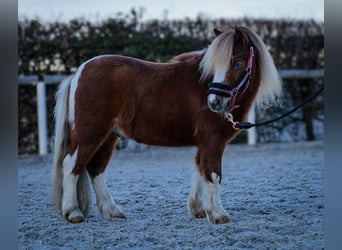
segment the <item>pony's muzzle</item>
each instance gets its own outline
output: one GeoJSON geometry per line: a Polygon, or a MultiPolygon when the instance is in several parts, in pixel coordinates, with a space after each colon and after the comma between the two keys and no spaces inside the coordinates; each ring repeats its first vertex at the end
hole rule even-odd
{"type": "Polygon", "coordinates": [[[208,97],[208,105],[211,111],[220,113],[225,111],[226,105],[225,105],[223,100],[222,97],[213,94],[209,94],[208,97]]]}

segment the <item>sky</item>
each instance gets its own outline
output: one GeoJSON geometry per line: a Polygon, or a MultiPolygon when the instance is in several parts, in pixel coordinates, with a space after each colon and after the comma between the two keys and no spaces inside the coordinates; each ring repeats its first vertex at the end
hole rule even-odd
{"type": "Polygon", "coordinates": [[[119,12],[126,14],[134,7],[135,9],[144,8],[144,19],[158,18],[163,18],[167,12],[168,19],[181,19],[185,17],[194,18],[199,14],[213,18],[239,18],[243,17],[256,18],[265,18],[272,19],[277,18],[300,19],[313,19],[317,21],[324,21],[324,0],[220,0],[123,0],[18,0],[18,18],[38,18],[43,21],[69,21],[70,19],[83,17],[92,21],[99,21],[109,17],[113,17],[119,12]]]}

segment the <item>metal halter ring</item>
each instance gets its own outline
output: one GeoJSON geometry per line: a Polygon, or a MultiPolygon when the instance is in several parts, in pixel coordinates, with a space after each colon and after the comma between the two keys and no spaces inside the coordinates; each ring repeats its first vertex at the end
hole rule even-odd
{"type": "Polygon", "coordinates": [[[228,112],[229,113],[225,113],[225,116],[228,121],[232,123],[232,127],[236,130],[240,130],[239,126],[239,122],[234,121],[233,116],[232,114],[228,112]]]}

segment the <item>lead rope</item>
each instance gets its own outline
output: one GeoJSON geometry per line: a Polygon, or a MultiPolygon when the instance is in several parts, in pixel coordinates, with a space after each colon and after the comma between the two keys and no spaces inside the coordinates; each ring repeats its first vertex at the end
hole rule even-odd
{"type": "Polygon", "coordinates": [[[302,107],[306,104],[311,101],[315,98],[324,90],[324,86],[323,86],[314,94],[309,97],[303,102],[302,103],[286,113],[276,118],[260,123],[240,122],[234,121],[233,115],[229,112],[226,112],[224,115],[228,122],[232,123],[232,127],[236,130],[245,129],[249,129],[253,127],[256,127],[266,125],[274,122],[284,118],[284,117],[288,116],[297,110],[302,107]]]}

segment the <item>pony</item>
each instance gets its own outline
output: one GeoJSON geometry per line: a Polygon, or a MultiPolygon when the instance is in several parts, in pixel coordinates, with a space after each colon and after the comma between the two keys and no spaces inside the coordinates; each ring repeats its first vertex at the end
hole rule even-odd
{"type": "Polygon", "coordinates": [[[107,164],[110,160],[118,138],[123,136],[148,145],[177,147],[182,146],[197,146],[197,152],[195,158],[196,167],[195,176],[187,202],[189,213],[196,218],[206,218],[213,223],[221,224],[230,222],[229,216],[222,205],[219,192],[222,179],[222,156],[227,144],[239,133],[238,122],[246,120],[249,110],[255,104],[262,106],[276,103],[282,91],[281,82],[272,58],[261,38],[250,27],[236,26],[224,31],[214,29],[215,38],[206,49],[186,53],[176,56],[166,63],[156,63],[119,55],[104,55],[95,57],[81,64],[75,73],[62,81],[56,94],[54,159],[53,204],[66,221],[77,223],[84,221],[90,209],[90,182],[95,192],[97,208],[104,219],[126,218],[122,210],[113,200],[108,190],[104,175],[107,164]]]}

